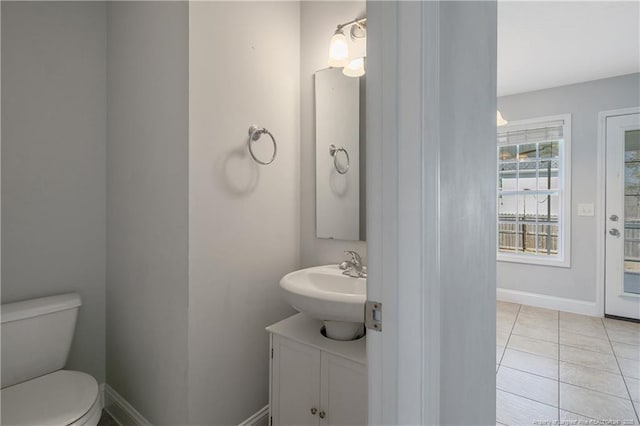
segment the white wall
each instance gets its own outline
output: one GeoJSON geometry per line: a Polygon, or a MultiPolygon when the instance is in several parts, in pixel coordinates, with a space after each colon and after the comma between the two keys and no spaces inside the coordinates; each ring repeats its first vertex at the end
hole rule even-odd
{"type": "Polygon", "coordinates": [[[108,93],[107,288],[107,382],[153,424],[184,424],[187,416],[188,186],[188,4],[184,2],[110,2],[108,6],[108,93]]]}
{"type": "Polygon", "coordinates": [[[72,291],[79,292],[83,300],[68,367],[88,372],[101,382],[105,376],[105,120],[106,115],[105,6],[102,2],[6,2],[2,3],[2,266],[2,303],[72,291]]]}
{"type": "Polygon", "coordinates": [[[582,203],[596,203],[597,163],[598,112],[640,105],[640,73],[622,76],[498,98],[498,107],[505,119],[509,121],[568,113],[572,113],[572,159],[571,172],[572,191],[571,268],[565,268],[497,262],[497,287],[507,289],[590,302],[596,302],[596,269],[598,260],[596,254],[596,225],[598,217],[577,217],[577,204],[582,203]]]}
{"type": "MultiPolygon", "coordinates": [[[[280,277],[300,266],[300,197],[299,124],[300,4],[295,2],[191,2],[189,14],[189,277],[189,421],[193,424],[237,424],[268,403],[268,338],[264,327],[294,313],[281,296],[279,284],[280,277]],[[278,140],[278,155],[272,165],[260,166],[251,159],[247,150],[248,128],[253,124],[268,128],[278,140]]],[[[255,143],[257,155],[269,157],[271,148],[267,136],[255,143]]]]}
{"type": "Polygon", "coordinates": [[[339,263],[344,257],[343,250],[356,250],[366,259],[366,241],[347,241],[323,239],[316,238],[315,169],[315,117],[314,72],[327,68],[327,59],[329,42],[337,25],[366,15],[365,11],[366,5],[364,0],[356,1],[304,1],[300,3],[300,171],[301,221],[301,254],[303,267],[339,263]]]}

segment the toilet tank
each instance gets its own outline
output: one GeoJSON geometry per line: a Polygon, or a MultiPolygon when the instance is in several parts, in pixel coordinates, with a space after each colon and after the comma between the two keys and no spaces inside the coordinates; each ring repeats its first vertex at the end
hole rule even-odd
{"type": "Polygon", "coordinates": [[[74,293],[40,298],[5,304],[1,305],[1,388],[7,387],[61,369],[65,366],[73,338],[78,310],[81,305],[81,299],[79,295],[74,293]]]}

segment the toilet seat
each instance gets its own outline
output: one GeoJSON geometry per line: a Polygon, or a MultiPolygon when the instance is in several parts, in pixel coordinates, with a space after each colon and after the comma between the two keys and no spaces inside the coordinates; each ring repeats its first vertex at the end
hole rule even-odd
{"type": "Polygon", "coordinates": [[[1,389],[2,409],[1,425],[76,426],[84,425],[89,426],[96,426],[102,412],[97,381],[91,376],[82,372],[66,370],[59,370],[53,373],[1,389]]]}

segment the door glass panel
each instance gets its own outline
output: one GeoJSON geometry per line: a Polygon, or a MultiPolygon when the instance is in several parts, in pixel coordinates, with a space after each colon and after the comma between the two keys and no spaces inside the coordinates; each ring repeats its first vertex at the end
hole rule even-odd
{"type": "Polygon", "coordinates": [[[624,292],[629,293],[640,294],[640,130],[625,131],[625,137],[624,174],[625,178],[624,187],[624,212],[625,216],[624,223],[624,292]]]}

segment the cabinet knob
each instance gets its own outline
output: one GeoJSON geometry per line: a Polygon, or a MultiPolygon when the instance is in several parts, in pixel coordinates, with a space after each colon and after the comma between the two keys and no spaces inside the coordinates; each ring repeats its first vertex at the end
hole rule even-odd
{"type": "Polygon", "coordinates": [[[317,409],[314,407],[310,409],[311,414],[314,415],[317,413],[317,409]]]}
{"type": "Polygon", "coordinates": [[[319,417],[322,419],[324,419],[326,414],[325,413],[324,411],[320,411],[319,413],[319,417]]]}

